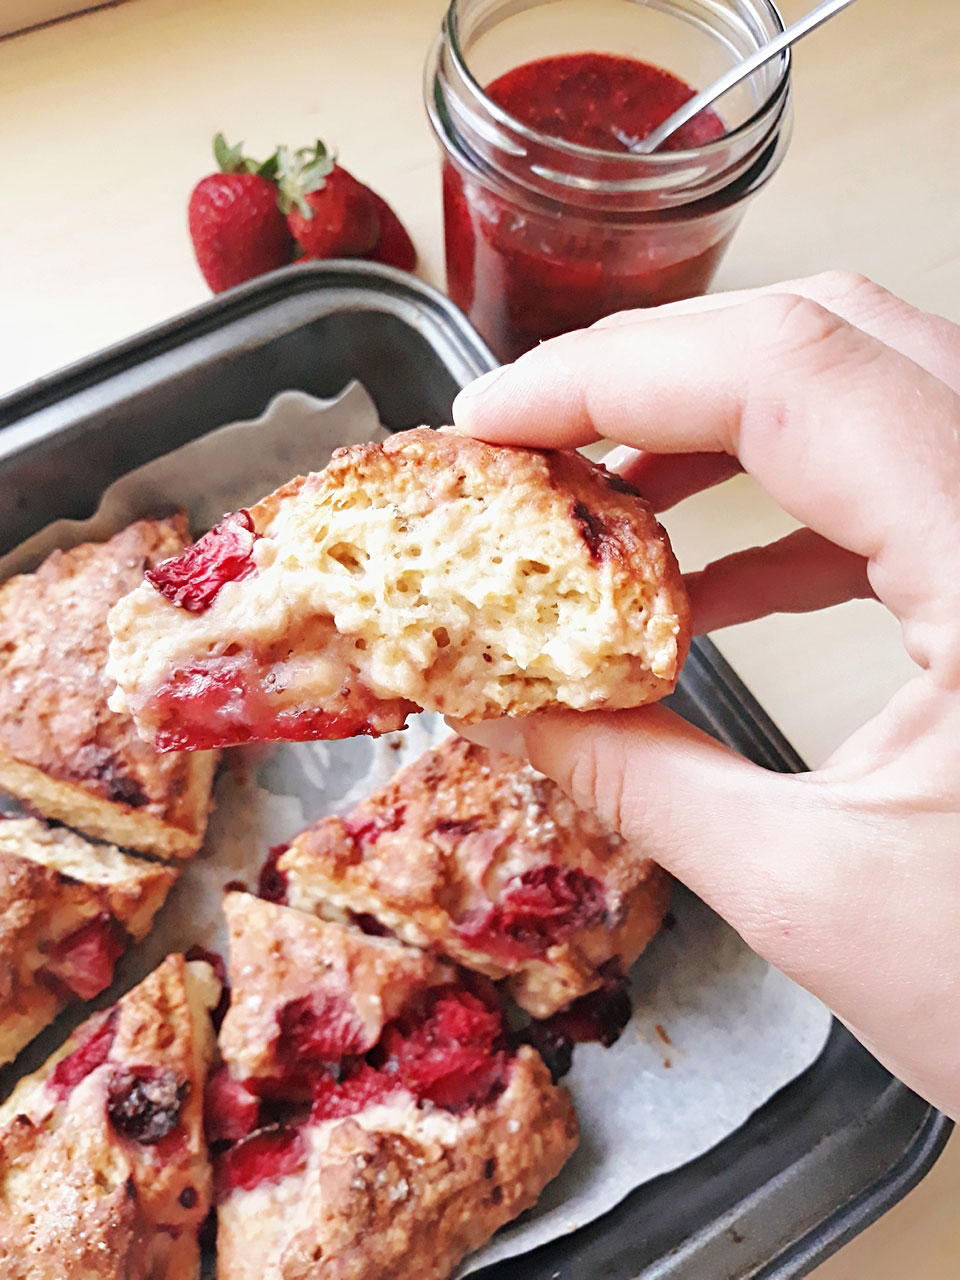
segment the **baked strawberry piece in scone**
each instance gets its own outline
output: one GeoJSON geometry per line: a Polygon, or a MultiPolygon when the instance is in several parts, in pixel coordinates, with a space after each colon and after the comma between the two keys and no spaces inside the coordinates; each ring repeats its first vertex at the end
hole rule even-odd
{"type": "Polygon", "coordinates": [[[443,954],[494,979],[506,979],[510,996],[536,1018],[543,1018],[605,984],[614,970],[625,973],[659,929],[670,899],[670,876],[579,807],[553,782],[524,763],[453,736],[403,769],[346,815],[325,817],[296,837],[288,847],[274,850],[261,876],[261,893],[296,908],[393,934],[405,942],[443,954]]]}
{"type": "Polygon", "coordinates": [[[160,755],[140,738],[128,713],[109,710],[107,701],[113,685],[105,673],[109,639],[107,615],[112,606],[142,580],[145,569],[181,552],[190,538],[184,515],[163,520],[135,522],[105,543],[86,543],[65,551],[53,551],[34,573],[16,576],[0,586],[0,786],[49,818],[66,823],[90,836],[160,856],[187,856],[199,847],[207,824],[215,755],[160,755]]]}
{"type": "Polygon", "coordinates": [[[210,1206],[211,1175],[202,1122],[204,1080],[215,1048],[209,1012],[219,997],[219,987],[208,964],[187,965],[182,956],[172,956],[112,1008],[89,1019],[39,1071],[21,1081],[0,1109],[0,1275],[10,1280],[197,1280],[200,1260],[198,1233],[210,1206]]]}
{"type": "Polygon", "coordinates": [[[163,750],[201,749],[250,741],[340,738],[401,728],[410,712],[422,707],[470,721],[557,706],[585,709],[631,707],[659,698],[672,691],[689,643],[688,599],[667,538],[648,504],[626,483],[575,453],[547,454],[492,445],[423,427],[396,435],[386,442],[339,450],[325,471],[293,480],[252,508],[234,513],[181,556],[157,569],[111,612],[110,671],[119,688],[112,705],[130,709],[144,735],[163,750]]]}
{"type": "Polygon", "coordinates": [[[413,998],[428,987],[452,980],[454,970],[428,954],[388,939],[373,938],[241,892],[231,892],[223,901],[230,937],[231,1002],[219,1035],[220,1050],[235,1079],[260,1092],[275,1087],[290,1092],[291,1081],[309,1080],[324,1066],[369,1052],[378,1043],[385,1023],[397,1017],[413,998]]]}
{"type": "MultiPolygon", "coordinates": [[[[351,1051],[337,1060],[330,1055],[339,1045],[365,1043],[375,1022],[368,1021],[362,1037],[334,1035],[324,1044],[325,1063],[315,1057],[308,1106],[303,1104],[303,1071],[296,1069],[292,1108],[283,1114],[276,1089],[252,1123],[269,1119],[221,1152],[216,1169],[219,1280],[383,1280],[446,1280],[464,1256],[484,1243],[497,1229],[534,1203],[577,1145],[576,1117],[567,1092],[555,1086],[538,1054],[528,1046],[512,1049],[496,990],[464,976],[411,991],[398,1014],[384,1021],[375,1043],[362,1055],[351,1051]]],[[[271,1011],[275,1061],[296,1061],[302,1023],[286,1019],[283,980],[271,974],[274,934],[251,929],[238,958],[231,944],[231,971],[235,992],[242,984],[247,1004],[260,988],[264,1010],[271,1011]]],[[[320,922],[322,955],[356,956],[355,948],[403,952],[403,944],[348,933],[344,926],[320,922]],[[345,936],[341,944],[328,941],[336,932],[345,936]]],[[[386,979],[381,1006],[385,1014],[397,990],[394,966],[373,958],[352,970],[364,974],[367,1003],[373,994],[368,975],[379,969],[386,979]]],[[[237,1028],[227,1017],[220,1044],[229,1071],[247,1070],[237,1028]]],[[[274,921],[300,914],[274,906],[274,921]]],[[[317,1007],[330,1011],[324,982],[317,1007]]],[[[234,914],[251,905],[246,898],[232,902],[234,914]]],[[[319,956],[310,969],[323,968],[319,956]]]]}
{"type": "Polygon", "coordinates": [[[33,818],[0,819],[0,1064],[8,1062],[73,999],[91,999],[111,984],[115,963],[131,943],[144,938],[178,873],[172,868],[130,858],[114,846],[92,842],[63,827],[51,827],[33,818]]]}

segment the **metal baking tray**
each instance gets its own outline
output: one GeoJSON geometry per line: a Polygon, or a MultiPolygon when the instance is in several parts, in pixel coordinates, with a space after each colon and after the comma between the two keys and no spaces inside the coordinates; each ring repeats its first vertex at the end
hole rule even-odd
{"type": "MultiPolygon", "coordinates": [[[[88,517],[106,485],[120,474],[226,422],[257,416],[276,392],[292,388],[327,397],[356,377],[371,392],[384,423],[394,429],[446,422],[457,388],[496,363],[488,350],[449,300],[408,275],[366,263],[336,262],[289,268],[243,286],[172,321],[0,399],[0,554],[57,517],[88,517]]],[[[951,1123],[894,1078],[837,1022],[820,1057],[805,1073],[774,1096],[738,1130],[702,1157],[637,1189],[616,1208],[585,1228],[523,1257],[483,1270],[483,1280],[767,1280],[803,1276],[902,1197],[931,1168],[949,1135],[951,1123]]],[[[780,771],[803,770],[802,762],[709,641],[695,642],[672,705],[685,717],[763,766],[780,771]]]]}

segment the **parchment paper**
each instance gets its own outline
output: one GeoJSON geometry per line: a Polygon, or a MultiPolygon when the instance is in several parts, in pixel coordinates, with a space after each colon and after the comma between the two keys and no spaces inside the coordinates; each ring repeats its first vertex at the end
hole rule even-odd
{"type": "MultiPolygon", "coordinates": [[[[663,930],[632,971],[635,1015],[615,1047],[578,1046],[568,1084],[576,1102],[582,1133],[579,1150],[533,1210],[466,1262],[459,1275],[525,1251],[582,1226],[611,1208],[635,1187],[703,1153],[743,1123],[754,1110],[816,1059],[830,1029],[830,1015],[820,1003],[752,953],[737,935],[695,897],[677,888],[670,927],[663,930]]],[[[252,886],[269,845],[285,841],[324,813],[345,809],[449,731],[437,717],[414,718],[406,732],[382,738],[229,751],[215,790],[216,806],[203,850],[185,869],[148,938],[121,961],[115,985],[96,1002],[103,1006],[141,978],[169,952],[198,944],[226,951],[221,904],[224,883],[240,880],[252,886]]],[[[0,561],[0,579],[35,567],[52,548],[109,536],[131,520],[183,505],[197,534],[229,510],[248,505],[298,472],[323,468],[334,447],[385,436],[368,395],[354,384],[333,402],[320,402],[298,392],[283,393],[253,422],[229,424],[112,484],[92,520],[56,522],[0,561]]],[[[17,1064],[18,1073],[38,1063],[89,1010],[74,1009],[34,1043],[17,1064]]]]}

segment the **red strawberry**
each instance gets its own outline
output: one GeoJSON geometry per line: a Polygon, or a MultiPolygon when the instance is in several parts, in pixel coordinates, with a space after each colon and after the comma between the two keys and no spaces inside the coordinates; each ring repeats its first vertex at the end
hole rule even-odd
{"type": "Polygon", "coordinates": [[[229,148],[221,133],[214,140],[214,153],[221,171],[203,178],[192,191],[188,211],[189,229],[198,265],[211,291],[217,293],[290,262],[293,252],[293,240],[285,218],[278,207],[277,190],[273,181],[276,171],[275,156],[262,165],[243,158],[240,146],[229,148]]]}
{"type": "Polygon", "coordinates": [[[379,224],[379,236],[375,247],[364,255],[367,259],[408,271],[413,271],[417,262],[417,252],[411,238],[399,218],[388,203],[373,191],[367,188],[377,213],[379,224]]]}
{"type": "Polygon", "coordinates": [[[292,153],[282,147],[278,154],[280,205],[287,213],[287,222],[305,257],[318,258],[361,256],[374,248],[379,234],[379,222],[371,191],[335,162],[319,140],[314,149],[302,149],[292,153]]]}

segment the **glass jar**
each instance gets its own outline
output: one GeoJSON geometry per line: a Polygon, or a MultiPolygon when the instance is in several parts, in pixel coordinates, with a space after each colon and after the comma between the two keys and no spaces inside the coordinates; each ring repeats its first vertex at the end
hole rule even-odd
{"type": "Polygon", "coordinates": [[[783,28],[771,0],[452,0],[426,68],[425,95],[429,116],[444,152],[443,193],[448,293],[502,360],[512,359],[545,338],[583,326],[621,309],[654,305],[701,293],[707,288],[748,201],[778,168],[790,136],[790,53],[781,54],[724,97],[717,107],[726,131],[713,142],[649,155],[623,150],[602,150],[548,135],[515,118],[484,91],[494,80],[526,62],[556,55],[610,52],[664,68],[700,89],[783,28]]]}

